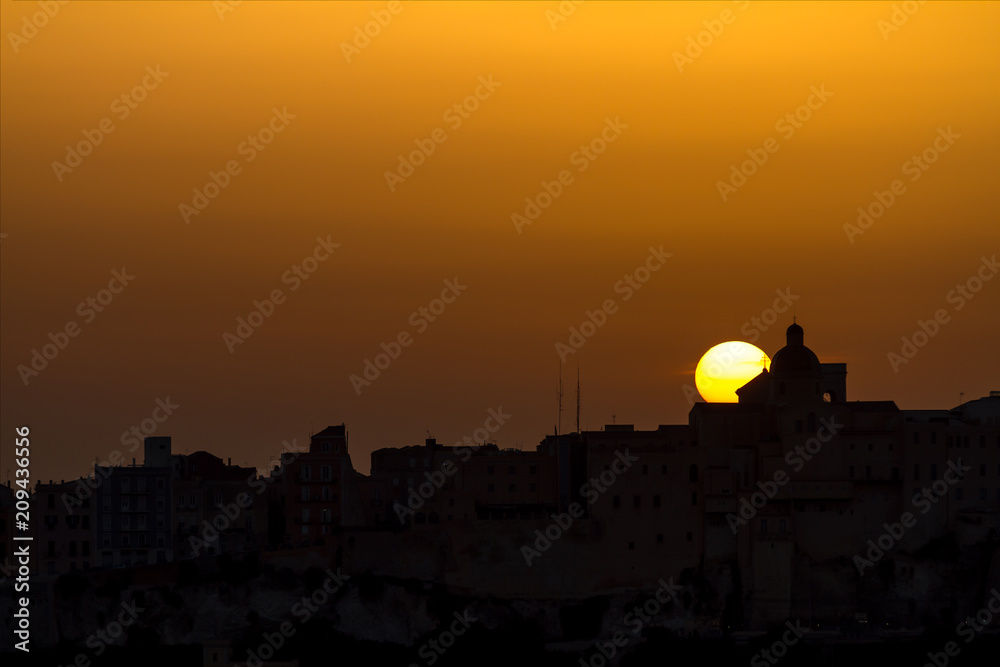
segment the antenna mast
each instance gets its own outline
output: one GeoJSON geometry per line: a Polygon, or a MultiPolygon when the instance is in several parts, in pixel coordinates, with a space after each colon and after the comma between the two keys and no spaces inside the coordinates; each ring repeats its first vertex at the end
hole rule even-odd
{"type": "Polygon", "coordinates": [[[563,392],[561,370],[561,366],[560,364],[559,375],[558,390],[557,394],[558,402],[557,427],[556,431],[556,435],[558,435],[561,428],[562,400],[563,396],[563,392]]]}
{"type": "Polygon", "coordinates": [[[577,381],[576,404],[576,432],[580,434],[580,407],[581,403],[580,394],[580,383],[579,366],[577,366],[577,381]]]}

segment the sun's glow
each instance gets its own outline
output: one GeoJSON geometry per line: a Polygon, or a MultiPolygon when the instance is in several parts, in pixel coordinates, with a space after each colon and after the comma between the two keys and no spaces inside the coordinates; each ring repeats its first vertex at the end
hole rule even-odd
{"type": "Polygon", "coordinates": [[[770,369],[770,359],[761,349],[752,344],[741,341],[728,341],[710,348],[700,359],[695,374],[696,386],[702,397],[709,402],[738,402],[736,391],[759,374],[763,368],[770,369]]]}

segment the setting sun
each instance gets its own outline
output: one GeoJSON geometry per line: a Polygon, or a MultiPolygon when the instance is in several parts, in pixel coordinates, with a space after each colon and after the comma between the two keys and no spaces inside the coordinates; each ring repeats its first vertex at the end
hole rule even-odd
{"type": "Polygon", "coordinates": [[[760,374],[762,368],[769,368],[770,360],[762,350],[754,345],[741,341],[729,341],[717,345],[708,350],[699,361],[695,374],[697,388],[702,397],[708,402],[737,402],[738,398],[735,391],[760,374]]]}

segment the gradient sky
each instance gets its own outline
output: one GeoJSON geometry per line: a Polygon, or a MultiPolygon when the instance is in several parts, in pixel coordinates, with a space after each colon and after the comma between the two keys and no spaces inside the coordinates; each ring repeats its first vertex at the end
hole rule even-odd
{"type": "Polygon", "coordinates": [[[771,355],[783,345],[790,312],[752,339],[745,328],[789,288],[808,344],[823,361],[848,362],[850,400],[895,400],[901,408],[945,408],[1000,388],[1000,279],[988,282],[960,311],[946,296],[999,250],[1000,4],[928,2],[908,17],[897,3],[585,3],[563,18],[559,3],[408,3],[348,62],[342,49],[387,3],[246,2],[221,16],[212,2],[90,2],[66,4],[26,41],[11,40],[40,5],[3,0],[0,87],[2,258],[2,470],[8,479],[15,425],[32,426],[35,479],[74,478],[122,447],[120,434],[151,415],[158,397],[180,405],[155,433],[173,436],[175,452],[204,450],[260,467],[288,441],[342,420],[348,426],[356,468],[367,473],[372,449],[420,443],[428,431],[447,444],[479,429],[498,405],[511,416],[494,436],[501,446],[533,448],[556,422],[557,344],[608,298],[619,309],[562,367],[566,390],[563,430],[572,430],[576,365],[582,370],[584,427],[598,428],[612,419],[642,428],[686,422],[695,365],[704,351],[723,340],[751,340],[771,355]],[[261,299],[280,287],[288,299],[231,355],[222,336],[261,299]],[[187,225],[177,207],[232,159],[242,171],[187,225]],[[403,330],[414,339],[371,386],[356,394],[349,379],[403,330]],[[886,357],[941,307],[950,320],[896,373],[886,357]],[[574,181],[520,234],[510,218],[564,169],[574,181]],[[82,330],[28,385],[17,370],[71,320],[82,330]],[[448,138],[392,193],[384,175],[437,128],[448,138]],[[716,184],[772,136],[779,149],[724,202],[716,184]],[[852,244],[843,228],[898,178],[907,190],[852,244]],[[107,117],[115,127],[60,183],[51,165],[107,117]],[[408,319],[454,277],[469,288],[420,334],[408,319]],[[88,324],[76,310],[123,266],[136,279],[88,324]],[[341,246],[294,292],[281,276],[327,236],[341,246]],[[660,246],[672,256],[628,302],[614,286],[660,246]],[[269,122],[276,107],[296,116],[249,164],[238,147],[269,122]],[[599,135],[609,117],[629,126],[581,174],[572,155],[599,135]],[[949,127],[958,137],[915,182],[903,167],[949,127]],[[444,114],[474,92],[482,76],[500,83],[456,129],[444,114]],[[168,75],[123,119],[115,102],[157,67],[168,75]],[[812,87],[832,93],[789,138],[775,124],[809,100],[812,87]],[[706,47],[679,71],[675,56],[701,33],[706,47]]]}

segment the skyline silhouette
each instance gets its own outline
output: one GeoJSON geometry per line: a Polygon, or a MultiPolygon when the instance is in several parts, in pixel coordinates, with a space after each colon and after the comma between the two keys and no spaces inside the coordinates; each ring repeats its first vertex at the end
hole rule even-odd
{"type": "Polygon", "coordinates": [[[181,3],[0,2],[0,326],[0,618],[3,660],[32,642],[44,664],[321,665],[326,658],[404,665],[541,663],[598,667],[699,663],[838,666],[845,663],[970,664],[997,649],[997,620],[1000,609],[1000,266],[1000,162],[1000,2],[464,2],[207,0],[181,3]]]}

